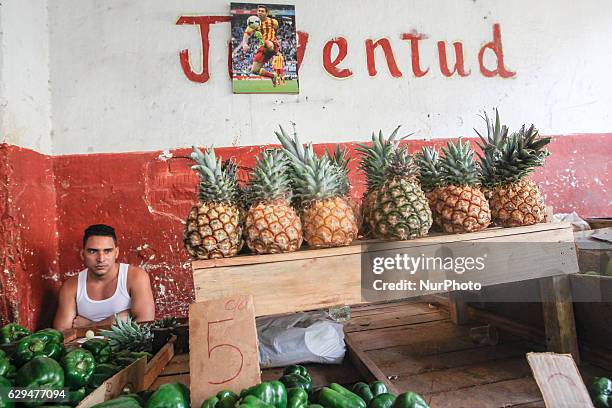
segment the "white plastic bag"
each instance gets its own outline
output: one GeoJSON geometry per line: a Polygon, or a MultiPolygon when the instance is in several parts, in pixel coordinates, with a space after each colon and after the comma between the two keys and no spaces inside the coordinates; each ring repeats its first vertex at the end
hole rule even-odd
{"type": "Polygon", "coordinates": [[[343,325],[327,319],[325,313],[298,313],[287,316],[272,318],[263,318],[257,319],[257,328],[259,343],[259,352],[260,366],[264,368],[285,366],[293,364],[306,363],[340,364],[344,357],[346,350],[344,339],[343,325]]]}

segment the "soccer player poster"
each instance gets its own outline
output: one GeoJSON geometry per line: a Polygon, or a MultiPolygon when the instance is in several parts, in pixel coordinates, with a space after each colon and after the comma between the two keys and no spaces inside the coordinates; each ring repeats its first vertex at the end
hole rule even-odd
{"type": "Polygon", "coordinates": [[[232,80],[234,93],[298,93],[299,89],[297,65],[297,40],[295,20],[295,7],[291,5],[282,5],[255,3],[231,3],[232,65],[232,80]]]}

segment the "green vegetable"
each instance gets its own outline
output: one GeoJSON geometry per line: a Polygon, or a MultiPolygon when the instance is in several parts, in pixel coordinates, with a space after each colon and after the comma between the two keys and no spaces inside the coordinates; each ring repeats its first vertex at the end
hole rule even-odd
{"type": "MultiPolygon", "coordinates": [[[[19,387],[35,389],[41,389],[58,390],[64,388],[64,371],[58,362],[48,357],[41,356],[35,357],[24,365],[16,372],[15,385],[19,387]]],[[[27,406],[38,406],[43,404],[32,402],[23,404],[27,406]]]]}
{"type": "Polygon", "coordinates": [[[308,408],[325,408],[321,405],[317,404],[312,404],[308,405],[308,408]]]}
{"type": "Polygon", "coordinates": [[[430,408],[420,395],[413,392],[408,392],[398,395],[391,407],[392,408],[430,408]]]}
{"type": "Polygon", "coordinates": [[[308,393],[302,388],[297,387],[295,388],[291,388],[287,390],[287,398],[288,400],[287,404],[287,408],[307,408],[308,404],[308,393]]]}
{"type": "Polygon", "coordinates": [[[312,382],[309,375],[305,376],[297,373],[287,374],[283,376],[278,380],[284,384],[287,390],[293,388],[300,388],[304,390],[308,394],[312,393],[312,382]]]}
{"type": "Polygon", "coordinates": [[[87,392],[86,388],[81,388],[77,389],[71,390],[69,392],[69,401],[70,405],[75,406],[83,400],[88,393],[87,392]]]}
{"type": "Polygon", "coordinates": [[[183,383],[168,383],[160,386],[147,401],[146,408],[190,408],[190,397],[189,390],[183,383]]]}
{"type": "Polygon", "coordinates": [[[123,350],[123,351],[116,353],[112,356],[112,362],[117,365],[124,367],[127,367],[135,361],[143,357],[147,357],[147,361],[152,358],[152,354],[147,352],[142,351],[140,352],[136,352],[128,350],[123,350]]]}
{"type": "Polygon", "coordinates": [[[233,408],[239,399],[239,398],[233,391],[227,390],[222,390],[215,396],[209,398],[202,403],[201,408],[233,408]]]}
{"type": "Polygon", "coordinates": [[[13,386],[9,380],[1,376],[0,377],[0,408],[13,408],[15,405],[13,401],[8,401],[8,395],[9,389],[13,386]]]}
{"type": "Polygon", "coordinates": [[[360,406],[354,405],[354,402],[350,399],[342,394],[328,387],[323,387],[318,393],[318,403],[326,408],[360,408],[360,406]]]}
{"type": "Polygon", "coordinates": [[[396,398],[393,394],[387,393],[383,393],[374,397],[368,404],[368,408],[390,408],[393,404],[396,398]]]}
{"type": "Polygon", "coordinates": [[[87,350],[81,349],[74,349],[65,354],[61,361],[65,374],[65,383],[67,387],[75,388],[79,388],[83,387],[89,383],[96,367],[96,363],[93,354],[87,350]]]}
{"type": "Polygon", "coordinates": [[[384,382],[380,381],[375,381],[369,385],[363,382],[359,382],[354,385],[352,389],[353,392],[361,397],[367,404],[376,396],[381,394],[388,393],[388,390],[384,382]]]}
{"type": "Polygon", "coordinates": [[[351,401],[354,408],[366,408],[367,405],[363,399],[359,396],[340,385],[336,383],[330,383],[329,388],[337,392],[346,397],[351,401]]]}
{"type": "Polygon", "coordinates": [[[114,364],[102,363],[103,364],[98,364],[95,368],[90,380],[90,387],[96,388],[100,386],[106,380],[114,375],[122,369],[114,364]]]}
{"type": "Polygon", "coordinates": [[[92,408],[143,408],[137,396],[127,395],[123,395],[119,397],[99,404],[94,405],[92,408]]]}
{"type": "Polygon", "coordinates": [[[271,405],[276,408],[287,408],[287,392],[285,386],[279,381],[270,381],[268,382],[263,382],[259,384],[242,391],[241,394],[241,398],[251,395],[259,399],[265,403],[271,405]]]}
{"type": "Polygon", "coordinates": [[[304,366],[298,365],[293,365],[286,367],[282,375],[297,374],[307,378],[311,383],[313,381],[312,380],[307,370],[304,366]]]}
{"type": "Polygon", "coordinates": [[[251,395],[247,395],[246,397],[242,398],[237,406],[237,408],[274,408],[274,406],[267,403],[261,400],[256,397],[251,395]]]}
{"type": "Polygon", "coordinates": [[[64,337],[63,333],[57,330],[51,328],[47,328],[36,332],[35,334],[46,334],[52,338],[53,339],[59,344],[63,345],[64,341],[64,337]]]}
{"type": "Polygon", "coordinates": [[[15,375],[16,369],[11,363],[3,350],[0,350],[0,376],[3,377],[7,378],[11,378],[15,375]]]}
{"type": "Polygon", "coordinates": [[[97,363],[105,363],[109,362],[111,355],[111,349],[109,341],[104,339],[93,338],[95,339],[90,339],[83,343],[81,347],[86,350],[90,351],[94,357],[97,363]]]}
{"type": "Polygon", "coordinates": [[[31,334],[29,330],[15,323],[10,323],[0,328],[0,344],[5,344],[15,342],[31,334]]]}
{"type": "Polygon", "coordinates": [[[612,381],[605,377],[594,377],[589,387],[589,391],[594,404],[596,408],[608,408],[612,407],[612,381]]]}
{"type": "Polygon", "coordinates": [[[38,356],[48,357],[56,360],[60,359],[64,349],[63,343],[58,343],[53,335],[39,332],[22,338],[17,344],[15,352],[13,356],[15,363],[19,366],[21,366],[38,356]]]}

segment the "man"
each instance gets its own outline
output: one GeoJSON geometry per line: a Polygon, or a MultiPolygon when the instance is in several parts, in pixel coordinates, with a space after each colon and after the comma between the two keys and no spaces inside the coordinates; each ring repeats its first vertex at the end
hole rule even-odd
{"type": "Polygon", "coordinates": [[[280,47],[276,37],[276,31],[279,26],[278,21],[268,16],[268,10],[266,6],[258,6],[257,11],[257,15],[261,22],[257,30],[250,27],[246,28],[243,35],[243,39],[241,44],[242,50],[246,53],[249,49],[248,40],[258,30],[261,34],[261,44],[257,52],[254,57],[251,72],[255,74],[270,78],[275,86],[277,81],[276,74],[267,71],[262,67],[279,51],[280,47]]]}
{"type": "Polygon", "coordinates": [[[277,85],[279,85],[280,87],[281,79],[284,86],[286,83],[284,73],[284,57],[283,57],[281,52],[279,51],[274,57],[272,61],[272,65],[275,71],[277,79],[277,85]]]}
{"type": "Polygon", "coordinates": [[[112,227],[100,224],[88,226],[84,233],[81,255],[86,268],[77,275],[69,278],[62,286],[59,296],[59,306],[55,317],[53,327],[59,330],[96,324],[105,324],[114,322],[114,313],[118,314],[124,319],[130,314],[135,317],[136,321],[149,321],[155,318],[155,307],[149,277],[147,273],[140,268],[116,262],[119,252],[115,231],[112,227]]]}

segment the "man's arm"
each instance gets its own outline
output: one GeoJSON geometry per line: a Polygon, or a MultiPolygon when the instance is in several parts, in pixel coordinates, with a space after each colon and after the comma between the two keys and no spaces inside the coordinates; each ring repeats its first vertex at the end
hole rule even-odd
{"type": "Polygon", "coordinates": [[[241,45],[243,52],[247,52],[249,48],[248,42],[250,38],[254,31],[254,30],[251,29],[247,27],[244,32],[243,37],[241,44],[241,45]]]}
{"type": "Polygon", "coordinates": [[[77,276],[68,279],[62,286],[59,293],[59,301],[58,308],[56,312],[53,324],[53,327],[58,330],[63,330],[72,328],[74,319],[77,317],[76,296],[77,284],[77,276]]]}
{"type": "Polygon", "coordinates": [[[130,266],[128,277],[129,277],[129,283],[128,288],[131,298],[131,313],[137,322],[147,321],[151,321],[155,319],[155,304],[151,287],[149,275],[144,270],[140,268],[130,266]]]}

